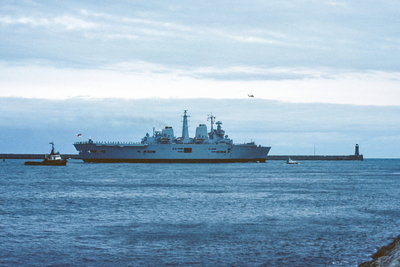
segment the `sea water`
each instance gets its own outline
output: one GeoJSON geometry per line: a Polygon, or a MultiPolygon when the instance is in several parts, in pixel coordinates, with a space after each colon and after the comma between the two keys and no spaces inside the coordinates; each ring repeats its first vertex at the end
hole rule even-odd
{"type": "Polygon", "coordinates": [[[368,259],[378,246],[384,245],[400,233],[400,160],[382,160],[368,159],[364,161],[304,161],[297,165],[289,165],[280,160],[263,163],[208,164],[85,164],[78,160],[70,160],[67,166],[23,166],[23,160],[8,160],[0,163],[0,266],[47,266],[51,265],[78,266],[301,266],[353,266],[368,259]]]}

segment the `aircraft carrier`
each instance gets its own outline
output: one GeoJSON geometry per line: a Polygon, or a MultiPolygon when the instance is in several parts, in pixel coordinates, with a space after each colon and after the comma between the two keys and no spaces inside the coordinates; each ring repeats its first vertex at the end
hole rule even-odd
{"type": "Polygon", "coordinates": [[[222,121],[215,122],[215,116],[210,115],[208,118],[211,123],[209,133],[205,124],[201,124],[196,128],[196,132],[193,138],[189,137],[188,122],[188,117],[186,109],[183,116],[182,137],[175,137],[173,127],[167,126],[159,132],[154,130],[152,135],[147,133],[140,142],[136,143],[130,142],[126,143],[122,142],[96,142],[90,139],[84,142],[77,142],[73,144],[79,153],[79,157],[85,162],[98,163],[115,163],[119,162],[136,163],[221,163],[244,162],[265,162],[271,147],[266,147],[257,145],[253,142],[242,144],[234,144],[222,128],[222,121]],[[216,129],[213,128],[216,123],[216,129]]]}

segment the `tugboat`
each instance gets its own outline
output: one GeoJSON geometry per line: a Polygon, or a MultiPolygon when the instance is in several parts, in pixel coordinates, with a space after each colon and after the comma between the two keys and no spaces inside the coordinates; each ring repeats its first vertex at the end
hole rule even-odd
{"type": "Polygon", "coordinates": [[[67,160],[63,159],[62,158],[59,152],[55,152],[54,148],[54,144],[55,143],[51,142],[52,147],[51,151],[49,155],[46,155],[44,160],[40,162],[36,161],[28,161],[23,164],[28,165],[38,165],[57,166],[65,166],[67,162],[67,160]]]}
{"type": "Polygon", "coordinates": [[[298,162],[293,160],[289,157],[286,163],[289,164],[300,164],[298,162]]]}

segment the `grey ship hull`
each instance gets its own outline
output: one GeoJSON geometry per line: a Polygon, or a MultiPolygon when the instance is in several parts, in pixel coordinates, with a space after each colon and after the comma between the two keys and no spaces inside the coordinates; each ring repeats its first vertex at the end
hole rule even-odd
{"type": "Polygon", "coordinates": [[[84,162],[99,163],[117,163],[121,162],[128,163],[222,163],[245,162],[265,162],[270,149],[270,147],[257,146],[253,144],[240,144],[242,145],[220,144],[145,144],[111,143],[79,142],[74,144],[84,162]]]}

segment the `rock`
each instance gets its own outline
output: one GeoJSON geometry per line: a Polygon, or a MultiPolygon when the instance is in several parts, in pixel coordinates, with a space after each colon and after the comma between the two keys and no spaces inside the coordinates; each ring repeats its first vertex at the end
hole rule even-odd
{"type": "Polygon", "coordinates": [[[400,266],[400,236],[396,237],[391,243],[378,249],[378,251],[371,256],[373,260],[359,264],[359,267],[396,267],[400,266]]]}

